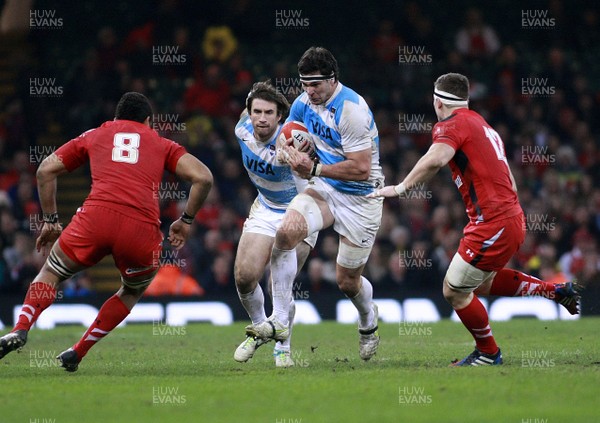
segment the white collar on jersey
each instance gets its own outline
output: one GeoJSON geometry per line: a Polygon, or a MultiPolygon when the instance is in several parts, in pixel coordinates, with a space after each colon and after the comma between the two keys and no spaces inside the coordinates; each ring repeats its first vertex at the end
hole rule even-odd
{"type": "Polygon", "coordinates": [[[337,86],[334,91],[330,98],[325,102],[326,103],[320,106],[322,107],[327,107],[335,98],[341,91],[343,87],[342,83],[338,80],[337,82],[337,86]]]}

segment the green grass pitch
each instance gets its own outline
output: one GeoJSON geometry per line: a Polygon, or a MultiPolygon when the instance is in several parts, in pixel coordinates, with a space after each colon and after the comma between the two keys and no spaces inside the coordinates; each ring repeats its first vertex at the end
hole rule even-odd
{"type": "Polygon", "coordinates": [[[473,344],[468,333],[460,324],[448,321],[429,324],[380,324],[381,344],[377,355],[369,362],[359,360],[356,326],[329,322],[308,326],[296,325],[293,340],[293,356],[298,366],[288,369],[275,369],[272,354],[273,343],[262,346],[248,363],[236,363],[232,357],[235,348],[243,339],[243,323],[222,327],[196,323],[182,328],[133,324],[116,330],[92,349],[76,373],[70,374],[57,367],[53,356],[72,345],[83,332],[83,327],[62,327],[49,331],[33,330],[23,352],[10,354],[0,361],[0,422],[64,423],[69,422],[258,422],[264,423],[353,422],[513,422],[518,423],[599,422],[600,412],[596,400],[600,391],[600,318],[584,318],[578,321],[544,321],[524,319],[493,323],[494,333],[503,351],[505,365],[485,368],[448,368],[450,360],[463,357],[472,351],[473,344]]]}

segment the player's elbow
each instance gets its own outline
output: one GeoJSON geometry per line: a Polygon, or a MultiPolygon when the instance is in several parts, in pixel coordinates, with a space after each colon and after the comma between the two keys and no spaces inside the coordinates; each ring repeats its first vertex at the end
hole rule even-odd
{"type": "Polygon", "coordinates": [[[37,170],[36,173],[36,179],[39,181],[45,181],[49,179],[49,175],[50,173],[48,167],[46,163],[46,158],[40,165],[37,170]]]}
{"type": "Polygon", "coordinates": [[[36,177],[38,182],[46,182],[56,178],[60,172],[60,170],[63,168],[56,165],[58,160],[56,156],[53,154],[44,159],[41,163],[36,172],[36,177]]]}
{"type": "Polygon", "coordinates": [[[429,156],[425,158],[424,163],[425,167],[431,172],[436,172],[438,171],[447,164],[447,160],[443,157],[436,155],[429,155],[429,156]]]}
{"type": "Polygon", "coordinates": [[[371,167],[370,163],[366,163],[362,164],[359,164],[356,169],[357,173],[357,180],[360,181],[365,181],[369,179],[370,177],[371,171],[371,167]]]}
{"type": "Polygon", "coordinates": [[[437,159],[431,162],[429,167],[431,171],[436,172],[438,172],[441,168],[445,166],[446,163],[442,160],[441,159],[437,159]]]}
{"type": "Polygon", "coordinates": [[[192,184],[201,186],[206,189],[212,188],[214,180],[212,173],[206,166],[201,166],[194,175],[192,179],[192,184]]]}
{"type": "Polygon", "coordinates": [[[213,184],[213,175],[207,166],[191,154],[187,153],[179,160],[175,173],[178,177],[198,187],[207,188],[211,188],[213,184]]]}

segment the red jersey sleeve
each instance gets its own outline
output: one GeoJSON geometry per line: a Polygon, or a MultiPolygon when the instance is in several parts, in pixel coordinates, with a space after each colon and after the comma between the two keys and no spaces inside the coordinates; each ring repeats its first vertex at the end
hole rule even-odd
{"type": "Polygon", "coordinates": [[[84,164],[89,160],[88,151],[88,144],[94,129],[93,130],[87,131],[66,143],[56,150],[55,153],[62,162],[66,169],[70,172],[84,164]]]}
{"type": "Polygon", "coordinates": [[[165,169],[175,174],[177,163],[182,156],[187,153],[186,149],[182,146],[175,142],[165,138],[160,138],[165,145],[165,147],[167,152],[165,160],[165,169]]]}
{"type": "Polygon", "coordinates": [[[459,130],[455,121],[453,121],[454,115],[440,122],[436,123],[433,130],[432,141],[434,143],[442,143],[446,144],[450,146],[456,151],[460,150],[464,142],[464,138],[461,134],[459,130]]]}

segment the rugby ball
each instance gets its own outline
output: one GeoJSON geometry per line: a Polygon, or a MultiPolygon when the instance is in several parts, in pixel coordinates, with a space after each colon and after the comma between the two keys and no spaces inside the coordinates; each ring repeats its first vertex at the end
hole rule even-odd
{"type": "Polygon", "coordinates": [[[291,121],[284,124],[281,130],[279,138],[283,137],[282,141],[285,142],[291,138],[293,140],[293,144],[294,148],[298,149],[301,144],[305,141],[312,143],[312,137],[303,123],[298,121],[291,121]]]}

